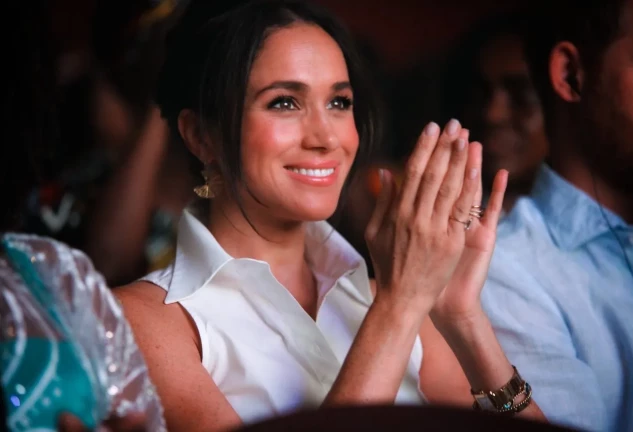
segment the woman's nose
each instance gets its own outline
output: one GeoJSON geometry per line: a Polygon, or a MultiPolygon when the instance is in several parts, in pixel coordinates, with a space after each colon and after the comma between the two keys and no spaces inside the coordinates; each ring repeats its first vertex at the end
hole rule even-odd
{"type": "Polygon", "coordinates": [[[339,146],[339,142],[332,119],[328,117],[328,112],[324,108],[323,112],[314,112],[307,118],[306,133],[303,142],[304,147],[310,149],[321,149],[325,151],[331,151],[339,146]]]}

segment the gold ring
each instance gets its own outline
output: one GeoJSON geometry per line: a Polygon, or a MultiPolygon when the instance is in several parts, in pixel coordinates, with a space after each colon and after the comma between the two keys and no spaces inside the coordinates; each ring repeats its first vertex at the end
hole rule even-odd
{"type": "Polygon", "coordinates": [[[464,225],[465,230],[469,230],[471,228],[473,219],[471,218],[470,218],[466,221],[462,221],[452,216],[450,216],[449,219],[451,219],[455,221],[464,225]]]}
{"type": "Polygon", "coordinates": [[[476,218],[481,219],[483,216],[485,212],[485,209],[478,205],[474,206],[472,206],[469,212],[469,215],[476,218]]]}

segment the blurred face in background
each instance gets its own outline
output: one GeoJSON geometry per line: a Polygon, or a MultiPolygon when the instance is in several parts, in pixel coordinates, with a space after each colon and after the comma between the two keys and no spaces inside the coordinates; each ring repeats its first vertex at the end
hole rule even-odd
{"type": "Polygon", "coordinates": [[[507,169],[510,174],[510,183],[522,183],[531,181],[538,167],[546,156],[548,148],[540,102],[529,77],[528,67],[523,52],[523,44],[518,36],[508,35],[498,35],[487,42],[481,48],[476,66],[476,79],[474,87],[471,91],[467,109],[468,124],[472,126],[471,136],[483,143],[483,168],[484,180],[490,184],[495,173],[500,169],[507,169]]]}
{"type": "Polygon", "coordinates": [[[622,29],[618,37],[607,46],[602,54],[600,63],[591,65],[586,71],[586,78],[581,91],[580,113],[585,141],[582,145],[583,157],[603,179],[616,189],[628,195],[633,194],[633,0],[624,3],[621,15],[622,29]]]}

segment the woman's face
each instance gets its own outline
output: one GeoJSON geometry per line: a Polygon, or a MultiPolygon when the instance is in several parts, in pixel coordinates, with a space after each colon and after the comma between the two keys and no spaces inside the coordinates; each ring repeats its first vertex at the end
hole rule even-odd
{"type": "Polygon", "coordinates": [[[242,133],[242,153],[243,175],[250,194],[277,218],[289,221],[325,220],[335,211],[343,184],[355,157],[359,142],[352,109],[353,94],[344,57],[338,45],[327,33],[317,26],[298,23],[289,27],[276,30],[267,38],[253,65],[249,79],[244,110],[242,133]]]}

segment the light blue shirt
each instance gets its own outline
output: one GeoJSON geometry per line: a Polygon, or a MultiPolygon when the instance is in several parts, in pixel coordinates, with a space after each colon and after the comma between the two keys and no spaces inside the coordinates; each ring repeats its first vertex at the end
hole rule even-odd
{"type": "Polygon", "coordinates": [[[633,227],[606,209],[602,211],[597,202],[546,167],[542,167],[531,196],[521,199],[500,226],[497,244],[486,285],[482,295],[483,303],[507,356],[533,388],[535,400],[551,422],[597,431],[633,431],[633,276],[624,258],[625,252],[633,262],[633,227]]]}

